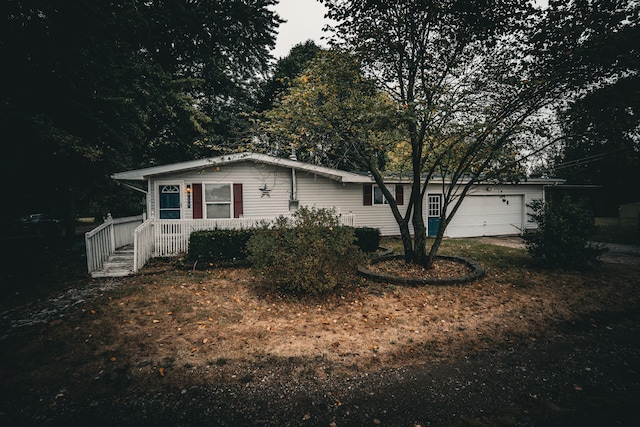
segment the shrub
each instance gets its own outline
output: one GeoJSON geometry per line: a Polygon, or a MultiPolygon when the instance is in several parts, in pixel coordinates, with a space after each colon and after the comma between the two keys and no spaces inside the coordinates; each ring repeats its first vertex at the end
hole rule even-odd
{"type": "Polygon", "coordinates": [[[254,230],[243,229],[237,230],[216,229],[199,231],[191,233],[189,243],[189,251],[188,258],[190,262],[216,263],[242,260],[246,260],[247,256],[247,251],[246,246],[254,230]]]}
{"type": "Polygon", "coordinates": [[[527,230],[523,237],[528,251],[536,263],[545,267],[552,268],[562,267],[579,269],[594,266],[599,262],[598,257],[608,250],[602,245],[589,242],[589,240],[597,231],[593,215],[589,210],[573,202],[569,198],[565,198],[559,203],[544,203],[539,199],[528,205],[534,210],[529,215],[538,226],[537,230],[527,230]]]}
{"type": "Polygon", "coordinates": [[[279,217],[272,226],[265,227],[258,229],[248,242],[249,261],[261,272],[266,286],[273,290],[301,294],[318,294],[331,291],[340,283],[355,273],[358,265],[364,261],[364,254],[354,245],[355,237],[353,228],[340,226],[339,219],[332,210],[301,207],[290,219],[279,217]]]}
{"type": "Polygon", "coordinates": [[[359,227],[355,228],[356,244],[361,250],[367,253],[377,252],[376,251],[380,244],[381,237],[380,230],[376,228],[366,227],[359,227]]]}

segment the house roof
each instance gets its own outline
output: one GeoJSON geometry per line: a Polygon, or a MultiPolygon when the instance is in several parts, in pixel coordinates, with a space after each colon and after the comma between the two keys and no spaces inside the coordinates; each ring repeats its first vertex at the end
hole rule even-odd
{"type": "Polygon", "coordinates": [[[373,181],[369,175],[362,175],[350,172],[288,159],[280,158],[258,153],[236,153],[221,156],[203,159],[170,164],[123,172],[112,174],[113,179],[125,181],[145,181],[150,177],[191,170],[200,169],[247,161],[251,161],[276,166],[290,168],[315,174],[340,182],[349,183],[368,183],[373,181]]]}
{"type": "MultiPolygon", "coordinates": [[[[263,154],[244,152],[197,160],[176,163],[116,173],[110,176],[119,181],[145,181],[151,177],[159,176],[174,173],[201,169],[247,161],[294,169],[319,175],[343,183],[370,183],[375,182],[370,175],[365,175],[289,159],[275,157],[263,154]]],[[[539,178],[520,181],[520,184],[557,185],[565,180],[539,178]]],[[[387,182],[410,182],[409,179],[390,178],[387,182]]]]}

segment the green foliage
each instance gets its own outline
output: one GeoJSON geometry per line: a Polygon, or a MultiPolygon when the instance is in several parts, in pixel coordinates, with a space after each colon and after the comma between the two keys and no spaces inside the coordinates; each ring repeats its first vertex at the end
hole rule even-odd
{"type": "MultiPolygon", "coordinates": [[[[22,181],[24,188],[33,189],[47,181],[47,192],[21,192],[12,206],[26,206],[28,210],[78,208],[83,211],[110,190],[109,176],[116,171],[208,156],[217,141],[236,141],[241,128],[240,113],[249,109],[253,99],[256,76],[266,73],[270,59],[269,48],[274,45],[278,18],[269,8],[276,0],[165,1],[117,0],[111,1],[9,0],[4,3],[6,11],[2,44],[5,76],[0,105],[3,136],[8,141],[24,141],[6,145],[0,162],[3,172],[10,176],[29,170],[22,181]],[[74,173],[59,173],[63,169],[74,173]]],[[[121,197],[100,201],[102,210],[114,211],[121,197]]]]}
{"type": "Polygon", "coordinates": [[[381,237],[380,230],[376,228],[368,227],[358,227],[354,229],[356,240],[356,244],[363,252],[367,253],[371,253],[376,251],[380,244],[381,237]]]}
{"type": "Polygon", "coordinates": [[[292,81],[273,108],[263,113],[259,131],[266,137],[264,141],[272,141],[274,146],[269,149],[277,151],[283,144],[288,151],[293,145],[300,160],[347,170],[367,170],[369,161],[383,166],[386,159],[385,153],[394,148],[406,135],[398,130],[399,118],[398,109],[388,96],[377,89],[373,81],[365,77],[358,59],[346,51],[334,49],[317,53],[302,73],[292,81]]]}
{"type": "Polygon", "coordinates": [[[227,262],[243,260],[247,259],[247,243],[254,233],[254,230],[248,229],[233,230],[223,229],[214,229],[194,232],[190,235],[188,260],[192,262],[203,262],[207,264],[211,263],[216,264],[222,262],[227,262]]]}
{"type": "Polygon", "coordinates": [[[337,285],[355,273],[357,266],[364,261],[364,255],[354,244],[355,236],[353,228],[340,226],[339,219],[333,210],[301,207],[291,218],[279,217],[272,226],[258,229],[248,242],[249,261],[262,273],[265,285],[272,290],[298,294],[320,294],[332,291],[337,285]]]}
{"type": "Polygon", "coordinates": [[[307,67],[309,63],[322,49],[311,40],[307,40],[292,47],[288,55],[278,60],[271,78],[264,82],[262,90],[263,92],[258,107],[259,111],[263,111],[272,108],[274,104],[281,96],[284,91],[292,84],[293,80],[301,74],[307,67]]]}
{"type": "Polygon", "coordinates": [[[608,250],[601,245],[589,241],[595,234],[597,230],[593,215],[590,211],[573,202],[568,197],[557,203],[545,203],[539,199],[528,205],[534,210],[529,215],[538,226],[537,230],[527,230],[523,236],[529,253],[537,264],[547,268],[571,268],[580,269],[594,266],[599,262],[598,257],[608,250]]]}

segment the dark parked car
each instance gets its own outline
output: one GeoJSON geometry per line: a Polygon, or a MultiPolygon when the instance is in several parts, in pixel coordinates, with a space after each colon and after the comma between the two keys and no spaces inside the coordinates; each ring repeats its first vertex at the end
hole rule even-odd
{"type": "Polygon", "coordinates": [[[50,235],[61,235],[63,228],[60,220],[51,217],[46,214],[36,213],[19,218],[18,223],[19,227],[23,232],[50,235]]]}

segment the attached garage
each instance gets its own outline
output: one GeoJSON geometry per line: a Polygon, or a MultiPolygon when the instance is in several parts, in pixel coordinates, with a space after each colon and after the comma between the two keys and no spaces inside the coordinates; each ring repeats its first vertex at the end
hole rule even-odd
{"type": "Polygon", "coordinates": [[[525,225],[525,206],[524,195],[506,195],[469,195],[463,201],[458,211],[447,228],[445,235],[451,237],[473,237],[517,234],[521,233],[525,225]]]}

